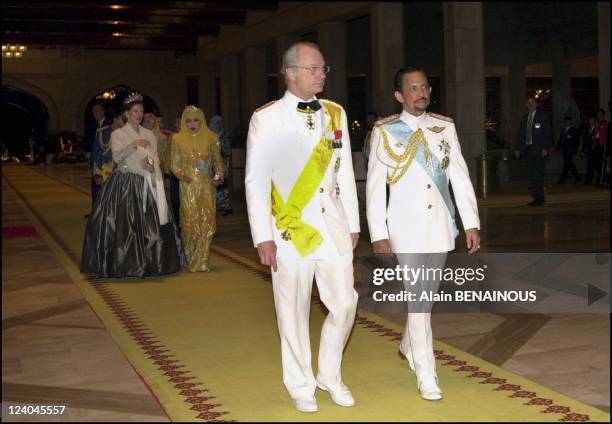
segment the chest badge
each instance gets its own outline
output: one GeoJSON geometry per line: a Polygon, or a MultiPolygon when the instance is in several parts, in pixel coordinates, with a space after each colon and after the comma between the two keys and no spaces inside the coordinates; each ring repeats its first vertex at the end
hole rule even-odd
{"type": "Polygon", "coordinates": [[[439,133],[441,132],[446,128],[444,127],[435,126],[433,127],[428,127],[427,129],[435,133],[439,133]]]}
{"type": "Polygon", "coordinates": [[[443,154],[444,156],[441,162],[441,167],[443,170],[447,169],[450,163],[450,145],[447,141],[443,139],[440,143],[439,146],[440,150],[443,154]]]}

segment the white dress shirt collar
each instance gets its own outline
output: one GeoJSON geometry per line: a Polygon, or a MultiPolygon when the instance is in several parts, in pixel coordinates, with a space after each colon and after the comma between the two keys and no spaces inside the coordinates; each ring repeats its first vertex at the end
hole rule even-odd
{"type": "Polygon", "coordinates": [[[427,113],[425,112],[418,116],[415,116],[411,114],[404,109],[403,109],[400,115],[400,119],[408,125],[415,131],[422,127],[427,116],[427,113]]]}
{"type": "Polygon", "coordinates": [[[308,102],[314,100],[318,99],[317,98],[316,96],[312,96],[309,100],[304,100],[298,97],[292,93],[288,90],[286,90],[283,99],[289,105],[295,107],[293,108],[297,108],[297,104],[300,102],[308,102]]]}

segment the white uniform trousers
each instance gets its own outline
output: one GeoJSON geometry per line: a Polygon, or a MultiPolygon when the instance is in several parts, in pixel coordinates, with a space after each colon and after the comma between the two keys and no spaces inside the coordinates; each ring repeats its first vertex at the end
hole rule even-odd
{"type": "Polygon", "coordinates": [[[274,298],[281,343],[283,381],[292,399],[298,399],[313,396],[316,388],[316,383],[311,366],[311,352],[309,332],[309,319],[313,276],[315,277],[320,298],[329,311],[321,330],[318,367],[318,378],[326,384],[333,384],[341,381],[341,364],[343,351],[355,318],[358,295],[354,288],[353,265],[353,257],[352,253],[321,259],[305,259],[294,255],[277,257],[278,272],[272,272],[274,298]]]}
{"type": "MultiPolygon", "coordinates": [[[[408,311],[406,325],[400,348],[414,368],[417,375],[421,379],[427,376],[433,376],[437,379],[433,349],[433,344],[431,322],[431,310],[433,306],[433,302],[422,301],[424,302],[408,302],[408,311]]],[[[424,265],[424,269],[438,268],[443,269],[446,261],[447,253],[405,253],[397,255],[399,265],[418,269],[424,265]]],[[[418,299],[422,291],[437,293],[440,283],[439,279],[424,280],[420,278],[411,286],[412,281],[404,281],[404,287],[406,291],[415,293],[418,299]]]]}

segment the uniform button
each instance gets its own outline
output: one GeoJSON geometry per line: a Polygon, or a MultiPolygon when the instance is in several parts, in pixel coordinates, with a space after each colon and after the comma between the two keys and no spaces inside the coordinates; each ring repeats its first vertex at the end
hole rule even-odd
{"type": "Polygon", "coordinates": [[[323,193],[324,192],[324,188],[322,186],[319,190],[320,193],[323,193]]]}
{"type": "Polygon", "coordinates": [[[427,184],[427,189],[430,189],[431,187],[431,185],[429,184],[427,184]]]}
{"type": "Polygon", "coordinates": [[[432,206],[430,203],[428,206],[428,209],[431,209],[432,207],[432,206]]]}
{"type": "Polygon", "coordinates": [[[322,208],[322,213],[326,212],[325,211],[325,208],[322,208]]]}

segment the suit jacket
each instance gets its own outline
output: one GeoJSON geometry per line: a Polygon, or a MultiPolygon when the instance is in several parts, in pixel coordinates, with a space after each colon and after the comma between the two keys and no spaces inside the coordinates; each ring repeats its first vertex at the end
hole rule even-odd
{"type": "Polygon", "coordinates": [[[573,127],[569,127],[568,129],[564,128],[561,131],[559,138],[557,142],[557,149],[561,150],[565,154],[576,154],[578,147],[580,143],[580,132],[577,128],[573,127]]]}
{"type": "Polygon", "coordinates": [[[112,152],[110,144],[112,129],[109,124],[97,128],[96,137],[91,150],[91,159],[93,163],[93,170],[92,168],[93,175],[103,175],[102,167],[105,163],[112,162],[112,152]]]}
{"type": "Polygon", "coordinates": [[[594,138],[597,133],[597,127],[587,127],[583,129],[582,136],[582,144],[581,151],[586,154],[590,154],[592,151],[594,146],[595,140],[594,138]]]}
{"type": "MultiPolygon", "coordinates": [[[[316,126],[314,131],[307,130],[304,120],[304,115],[297,111],[297,103],[302,100],[287,91],[282,99],[259,108],[251,117],[247,139],[245,183],[247,206],[252,238],[255,246],[264,241],[274,240],[277,246],[277,256],[289,255],[295,257],[300,256],[292,242],[281,237],[282,231],[278,229],[271,211],[271,187],[272,181],[285,202],[314,149],[320,141],[329,119],[322,108],[314,114],[316,126]]],[[[302,211],[301,221],[317,229],[324,239],[316,250],[306,258],[313,259],[352,253],[352,245],[350,233],[359,232],[359,216],[356,186],[352,162],[351,149],[345,110],[341,109],[342,148],[334,150],[333,155],[316,192],[302,211]],[[339,167],[334,166],[339,158],[339,167]]],[[[321,100],[322,105],[329,100],[321,100]]]]}
{"type": "MultiPolygon", "coordinates": [[[[389,203],[386,207],[386,179],[391,171],[386,164],[393,164],[382,146],[383,140],[380,124],[373,129],[366,187],[367,202],[367,218],[372,242],[389,238],[394,253],[430,253],[447,252],[455,249],[455,229],[450,212],[440,192],[425,169],[415,160],[398,182],[389,187],[389,203]]],[[[404,111],[397,119],[401,119],[415,131],[420,128],[424,132],[430,152],[442,161],[445,153],[440,147],[445,140],[449,146],[449,166],[443,171],[446,176],[446,184],[451,183],[456,204],[465,229],[480,228],[480,224],[475,193],[470,179],[467,166],[462,154],[454,123],[448,118],[441,119],[426,113],[417,118],[404,111]],[[428,128],[444,129],[437,132],[428,128]]],[[[390,133],[386,132],[391,147],[396,154],[402,153],[406,147],[390,133]]]]}
{"type": "MultiPolygon", "coordinates": [[[[541,149],[549,149],[552,144],[552,137],[550,123],[548,115],[544,112],[536,110],[532,125],[532,145],[541,149]]],[[[526,147],[527,127],[529,112],[522,117],[520,125],[517,140],[517,148],[522,151],[524,151],[526,147]]]]}

